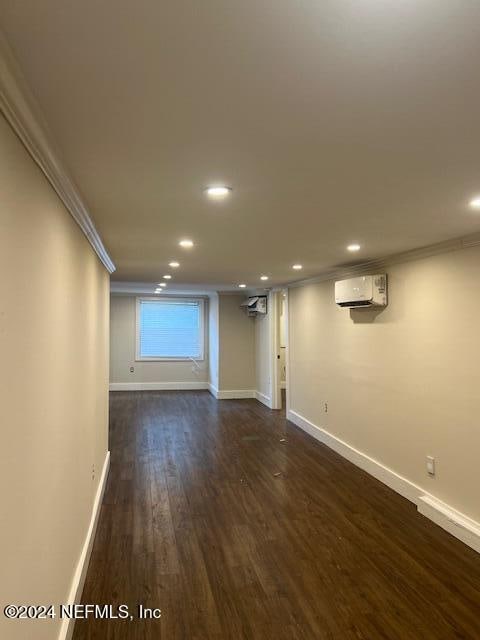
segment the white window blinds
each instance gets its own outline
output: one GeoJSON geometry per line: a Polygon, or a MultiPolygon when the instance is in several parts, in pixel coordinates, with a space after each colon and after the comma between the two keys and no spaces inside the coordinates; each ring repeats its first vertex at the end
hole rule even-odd
{"type": "Polygon", "coordinates": [[[138,359],[203,359],[203,300],[171,299],[139,299],[137,308],[138,342],[138,359]]]}

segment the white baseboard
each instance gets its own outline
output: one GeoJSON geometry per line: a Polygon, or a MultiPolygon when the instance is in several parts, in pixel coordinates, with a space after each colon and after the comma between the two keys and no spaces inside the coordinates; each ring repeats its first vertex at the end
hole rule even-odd
{"type": "Polygon", "coordinates": [[[136,391],[159,390],[207,390],[210,385],[206,382],[199,382],[193,381],[191,382],[132,382],[110,383],[109,387],[110,391],[136,391]]]}
{"type": "Polygon", "coordinates": [[[258,391],[255,391],[255,398],[260,402],[267,406],[267,407],[272,408],[271,398],[268,396],[258,391]]]}
{"type": "Polygon", "coordinates": [[[271,403],[269,397],[255,390],[220,390],[211,383],[208,386],[209,391],[215,398],[220,400],[235,399],[256,399],[265,404],[271,409],[271,403]]]}
{"type": "Polygon", "coordinates": [[[220,400],[235,399],[251,399],[255,398],[255,390],[217,390],[216,398],[220,400]]]}
{"type": "MultiPolygon", "coordinates": [[[[107,451],[102,471],[94,501],[89,526],[79,560],[76,567],[67,601],[65,604],[76,604],[80,602],[92,550],[105,488],[108,475],[110,460],[110,451],[107,451]]],[[[58,636],[58,640],[71,640],[73,633],[75,620],[64,618],[58,636]]]]}
{"type": "Polygon", "coordinates": [[[213,396],[218,400],[239,399],[250,399],[255,397],[255,391],[251,390],[220,390],[212,384],[210,382],[208,385],[208,389],[213,396]]]}
{"type": "Polygon", "coordinates": [[[208,383],[208,389],[211,394],[216,398],[218,398],[218,388],[213,385],[214,384],[208,383]]]}
{"type": "Polygon", "coordinates": [[[215,398],[220,400],[233,399],[257,399],[271,409],[271,399],[267,396],[255,390],[220,390],[210,383],[208,387],[209,391],[215,398]]]}
{"type": "Polygon", "coordinates": [[[419,497],[417,505],[418,511],[454,536],[479,553],[480,553],[480,524],[461,513],[439,500],[427,494],[419,497]]]}
{"type": "Polygon", "coordinates": [[[480,552],[480,524],[429,494],[421,487],[403,477],[371,457],[348,444],[294,411],[290,410],[287,415],[287,419],[339,454],[415,504],[419,512],[475,550],[480,552]]]}
{"type": "Polygon", "coordinates": [[[290,410],[287,417],[291,421],[318,440],[391,488],[404,497],[416,503],[417,497],[425,491],[405,478],[399,475],[379,462],[331,434],[324,429],[316,425],[293,410],[290,410]]]}

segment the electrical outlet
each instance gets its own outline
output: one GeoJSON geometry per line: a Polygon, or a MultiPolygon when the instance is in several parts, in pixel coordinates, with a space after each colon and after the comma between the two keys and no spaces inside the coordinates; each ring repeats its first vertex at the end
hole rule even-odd
{"type": "Polygon", "coordinates": [[[328,404],[326,401],[324,404],[324,412],[327,413],[328,413],[328,404]]]}
{"type": "Polygon", "coordinates": [[[430,476],[434,477],[435,475],[435,458],[431,456],[427,456],[426,459],[426,466],[427,472],[430,476]]]}
{"type": "Polygon", "coordinates": [[[92,480],[96,479],[95,478],[95,464],[92,464],[92,480]]]}
{"type": "Polygon", "coordinates": [[[134,368],[132,365],[130,368],[130,373],[133,373],[134,372],[134,368]]]}

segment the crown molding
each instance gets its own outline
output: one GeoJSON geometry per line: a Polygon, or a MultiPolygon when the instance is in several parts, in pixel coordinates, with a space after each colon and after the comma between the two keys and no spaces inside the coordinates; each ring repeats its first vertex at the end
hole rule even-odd
{"type": "Polygon", "coordinates": [[[0,31],[0,110],[33,159],[39,167],[69,212],[81,229],[109,273],[115,272],[115,266],[106,249],[77,188],[61,161],[59,153],[52,143],[52,139],[37,102],[26,84],[20,69],[4,36],[0,31]]]}
{"type": "MultiPolygon", "coordinates": [[[[219,293],[223,294],[223,291],[219,291],[222,285],[214,285],[182,284],[178,284],[170,282],[168,288],[165,288],[162,295],[178,295],[183,296],[187,295],[198,296],[208,296],[219,293]]],[[[154,282],[139,282],[111,281],[110,286],[110,290],[111,294],[126,295],[153,295],[158,285],[154,282]]]]}
{"type": "Polygon", "coordinates": [[[381,258],[363,262],[355,265],[341,266],[324,272],[314,277],[297,281],[286,285],[288,288],[292,288],[333,280],[344,279],[357,276],[364,275],[374,272],[379,272],[393,265],[423,259],[444,253],[468,248],[480,245],[480,233],[475,233],[470,235],[457,238],[394,254],[381,258]]]}

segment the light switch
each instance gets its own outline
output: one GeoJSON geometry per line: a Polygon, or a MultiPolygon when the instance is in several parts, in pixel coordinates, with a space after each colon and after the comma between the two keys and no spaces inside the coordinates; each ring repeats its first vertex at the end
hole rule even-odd
{"type": "Polygon", "coordinates": [[[435,458],[431,456],[427,456],[426,459],[426,465],[428,474],[432,476],[435,476],[435,458]]]}

